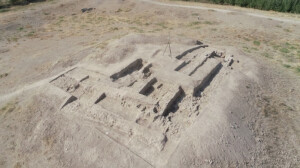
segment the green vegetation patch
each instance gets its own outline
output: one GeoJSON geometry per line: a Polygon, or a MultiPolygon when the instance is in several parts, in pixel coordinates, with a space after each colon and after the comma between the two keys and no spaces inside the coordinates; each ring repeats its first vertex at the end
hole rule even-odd
{"type": "Polygon", "coordinates": [[[3,115],[1,114],[5,115],[12,112],[16,109],[17,105],[16,107],[17,103],[14,101],[8,103],[7,104],[0,108],[0,115],[3,115]]]}
{"type": "Polygon", "coordinates": [[[1,10],[0,8],[0,13],[8,12],[10,10],[6,8],[2,8],[1,10]]]}
{"type": "Polygon", "coordinates": [[[196,21],[194,22],[189,23],[189,26],[193,26],[201,24],[201,22],[196,21]]]}
{"type": "Polygon", "coordinates": [[[213,25],[215,23],[208,21],[203,22],[204,24],[213,25]]]}
{"type": "Polygon", "coordinates": [[[45,1],[47,0],[9,0],[9,3],[12,5],[24,5],[34,2],[45,1]]]}
{"type": "Polygon", "coordinates": [[[30,3],[37,2],[48,1],[46,0],[0,0],[0,13],[9,11],[9,9],[11,6],[18,5],[26,5],[30,3]]]}
{"type": "Polygon", "coordinates": [[[263,54],[262,52],[262,56],[269,58],[273,58],[272,57],[268,52],[264,52],[263,54]]]}
{"type": "Polygon", "coordinates": [[[162,22],[155,24],[165,29],[165,28],[169,28],[167,27],[165,22],[162,22]]]}
{"type": "Polygon", "coordinates": [[[300,73],[300,66],[299,66],[295,68],[296,72],[299,73],[300,73]]]}
{"type": "Polygon", "coordinates": [[[3,73],[5,74],[0,74],[0,79],[8,76],[8,73],[3,73]]]}
{"type": "Polygon", "coordinates": [[[288,48],[282,48],[281,47],[280,52],[285,53],[289,53],[290,52],[288,48]]]}
{"type": "Polygon", "coordinates": [[[253,41],[253,44],[257,46],[260,46],[260,41],[253,41]]]}
{"type": "Polygon", "coordinates": [[[285,64],[282,65],[286,68],[291,68],[291,65],[285,64]]]}
{"type": "Polygon", "coordinates": [[[32,37],[36,34],[34,33],[36,32],[32,31],[27,34],[25,35],[28,37],[32,37]]]}

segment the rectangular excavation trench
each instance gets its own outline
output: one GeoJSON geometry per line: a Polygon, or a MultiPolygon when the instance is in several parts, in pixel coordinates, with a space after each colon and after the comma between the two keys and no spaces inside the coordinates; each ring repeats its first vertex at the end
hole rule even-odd
{"type": "Polygon", "coordinates": [[[202,45],[200,46],[199,46],[189,49],[185,51],[181,54],[177,56],[176,55],[176,59],[181,59],[188,54],[191,53],[196,50],[202,48],[208,47],[208,45],[202,45]]]}
{"type": "Polygon", "coordinates": [[[102,94],[101,94],[97,100],[96,100],[94,104],[97,104],[101,101],[106,98],[106,94],[104,93],[102,94]]]}
{"type": "Polygon", "coordinates": [[[191,60],[185,61],[176,68],[175,71],[179,71],[190,76],[192,76],[200,67],[204,65],[206,61],[215,55],[215,54],[214,50],[213,52],[209,52],[209,54],[202,54],[195,57],[195,59],[191,60]]]}
{"type": "Polygon", "coordinates": [[[198,64],[195,68],[194,66],[194,69],[187,75],[192,76],[205,62],[207,61],[208,57],[204,57],[198,64]]]}
{"type": "Polygon", "coordinates": [[[76,97],[72,95],[71,95],[67,98],[66,98],[65,102],[61,105],[60,109],[62,109],[69,104],[77,100],[77,97],[76,97]]]}
{"type": "Polygon", "coordinates": [[[142,70],[143,76],[143,78],[149,78],[147,77],[151,76],[151,74],[152,74],[150,69],[152,68],[152,63],[149,63],[149,64],[145,66],[142,70]]]}
{"type": "Polygon", "coordinates": [[[205,88],[209,86],[211,82],[220,71],[223,66],[220,62],[219,64],[216,64],[218,65],[214,67],[208,75],[206,75],[198,86],[194,88],[194,91],[193,96],[198,97],[201,95],[201,91],[202,93],[205,89],[205,88]]]}
{"type": "Polygon", "coordinates": [[[140,70],[143,66],[143,61],[142,59],[138,59],[134,61],[120,71],[110,76],[110,78],[114,81],[118,80],[118,79],[130,74],[134,72],[135,71],[136,71],[140,70]]]}
{"type": "Polygon", "coordinates": [[[185,96],[185,93],[181,87],[179,87],[178,91],[171,97],[169,97],[169,101],[166,103],[164,108],[163,109],[162,116],[166,117],[167,116],[168,116],[170,112],[171,112],[175,113],[179,108],[178,104],[180,103],[185,96]]]}
{"type": "Polygon", "coordinates": [[[146,83],[140,90],[139,93],[144,95],[147,96],[151,94],[154,90],[155,88],[153,86],[157,81],[157,80],[155,77],[153,78],[146,83]]]}
{"type": "Polygon", "coordinates": [[[179,71],[185,67],[192,62],[190,61],[192,60],[190,60],[182,62],[179,66],[175,68],[175,71],[179,71]]]}

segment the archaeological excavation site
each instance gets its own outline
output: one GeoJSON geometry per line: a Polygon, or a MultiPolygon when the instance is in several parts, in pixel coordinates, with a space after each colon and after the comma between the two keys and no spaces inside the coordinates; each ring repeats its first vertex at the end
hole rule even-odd
{"type": "MultiPolygon", "coordinates": [[[[150,166],[164,167],[177,149],[183,137],[199,116],[203,115],[205,108],[211,102],[219,101],[212,98],[214,94],[226,94],[226,91],[221,91],[217,88],[224,88],[223,82],[232,82],[227,80],[234,71],[234,65],[239,63],[232,51],[210,46],[197,40],[181,39],[174,39],[175,43],[170,46],[164,38],[136,35],[129,35],[111,44],[109,49],[102,54],[100,59],[101,63],[96,60],[80,63],[51,78],[43,84],[47,93],[55,96],[57,101],[55,114],[73,122],[78,122],[83,125],[89,125],[96,129],[96,135],[105,136],[109,142],[130,153],[133,157],[137,157],[150,166]]],[[[213,161],[207,160],[208,164],[213,161]]]]}
{"type": "MultiPolygon", "coordinates": [[[[225,166],[247,166],[252,163],[250,159],[255,150],[255,141],[261,141],[252,137],[255,128],[256,108],[268,108],[252,106],[256,103],[260,103],[264,98],[259,96],[259,87],[252,82],[258,80],[257,74],[256,63],[232,47],[221,47],[205,44],[198,40],[179,37],[173,37],[171,44],[168,36],[154,36],[131,34],[117,40],[112,41],[100,55],[91,55],[77,64],[67,68],[55,75],[23,88],[22,93],[18,92],[8,94],[6,98],[19,94],[26,96],[25,108],[36,113],[31,113],[26,130],[34,129],[27,141],[21,141],[21,151],[36,151],[37,154],[44,151],[50,162],[61,167],[79,167],[88,165],[94,167],[101,165],[116,167],[164,167],[184,167],[189,165],[209,167],[214,165],[225,166]],[[35,128],[31,128],[31,122],[38,122],[35,128]],[[250,87],[256,91],[247,91],[250,87]]],[[[40,160],[40,165],[49,165],[48,161],[40,160]]],[[[36,156],[39,160],[46,156],[36,156]]]]}
{"type": "Polygon", "coordinates": [[[151,165],[156,165],[156,162],[165,163],[176,148],[182,134],[194,121],[200,114],[200,109],[205,105],[205,101],[211,92],[207,90],[218,87],[218,84],[212,82],[220,80],[231,72],[231,66],[234,62],[233,55],[226,55],[224,51],[218,50],[207,45],[196,45],[196,43],[188,45],[175,44],[173,49],[163,51],[160,46],[152,44],[136,46],[136,49],[142,51],[128,54],[128,58],[108,66],[98,65],[79,65],[71,68],[53,79],[49,83],[49,89],[58,96],[62,101],[58,113],[69,118],[76,120],[84,120],[88,123],[93,124],[101,134],[105,135],[111,140],[144,160],[151,165]],[[107,72],[102,71],[108,68],[107,72]]]}
{"type": "Polygon", "coordinates": [[[297,168],[300,164],[300,30],[300,19],[299,14],[263,11],[235,6],[171,0],[56,0],[35,1],[25,0],[12,1],[0,0],[0,168],[172,168],[297,168]]]}

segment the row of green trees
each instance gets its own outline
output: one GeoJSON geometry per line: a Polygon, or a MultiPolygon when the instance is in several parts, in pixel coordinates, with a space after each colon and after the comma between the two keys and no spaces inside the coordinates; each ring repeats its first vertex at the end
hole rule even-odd
{"type": "Polygon", "coordinates": [[[10,5],[25,5],[32,2],[46,1],[44,0],[0,0],[0,8],[12,6],[10,5]]]}
{"type": "Polygon", "coordinates": [[[27,4],[33,2],[46,1],[44,0],[10,0],[10,3],[13,5],[22,5],[27,4]]]}
{"type": "Polygon", "coordinates": [[[206,2],[210,2],[220,4],[237,5],[237,6],[254,8],[264,10],[272,10],[281,12],[300,13],[300,0],[183,0],[186,1],[191,1],[206,2]]]}

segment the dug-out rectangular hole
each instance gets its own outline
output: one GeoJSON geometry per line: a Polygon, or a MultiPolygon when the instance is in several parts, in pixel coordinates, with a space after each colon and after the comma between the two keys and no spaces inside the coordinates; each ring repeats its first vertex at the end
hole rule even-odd
{"type": "Polygon", "coordinates": [[[195,88],[194,91],[194,95],[195,97],[199,97],[201,96],[201,92],[203,92],[206,88],[207,87],[208,87],[217,74],[218,74],[223,66],[220,62],[210,73],[206,76],[200,84],[200,85],[195,88]]]}
{"type": "Polygon", "coordinates": [[[175,95],[169,102],[167,106],[163,112],[162,115],[163,116],[165,117],[169,115],[170,112],[175,113],[179,108],[179,104],[183,99],[186,95],[183,89],[180,87],[178,91],[175,95]]]}
{"type": "Polygon", "coordinates": [[[140,70],[143,66],[143,61],[142,59],[138,59],[134,61],[120,71],[110,76],[111,79],[112,77],[113,81],[114,81],[125,76],[130,74],[134,72],[135,71],[136,71],[140,70]]]}
{"type": "Polygon", "coordinates": [[[191,63],[191,60],[187,61],[185,61],[181,63],[178,67],[175,68],[175,71],[179,71],[190,63],[191,63]]]}
{"type": "Polygon", "coordinates": [[[95,102],[95,104],[97,104],[101,101],[106,98],[106,94],[104,93],[102,94],[101,94],[95,102]]]}
{"type": "Polygon", "coordinates": [[[148,81],[144,87],[139,91],[139,93],[144,95],[147,96],[151,94],[154,90],[155,88],[153,86],[157,81],[157,79],[156,78],[152,78],[152,79],[148,81]]]}

